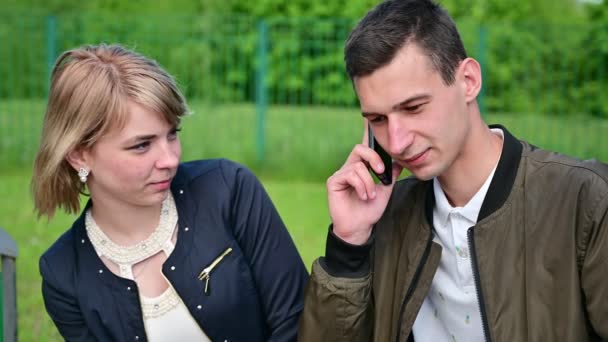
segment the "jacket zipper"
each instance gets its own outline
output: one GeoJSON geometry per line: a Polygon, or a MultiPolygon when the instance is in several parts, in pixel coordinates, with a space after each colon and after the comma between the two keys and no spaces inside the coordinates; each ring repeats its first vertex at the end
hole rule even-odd
{"type": "Polygon", "coordinates": [[[469,251],[471,258],[471,262],[475,284],[476,290],[476,294],[480,311],[485,340],[487,342],[491,342],[491,336],[489,332],[489,325],[487,320],[487,316],[485,307],[485,303],[482,292],[475,247],[475,244],[473,234],[473,227],[470,227],[467,232],[469,251]]]}
{"type": "Polygon", "coordinates": [[[419,279],[423,268],[428,258],[430,252],[432,240],[432,232],[433,231],[429,232],[429,237],[421,260],[418,265],[411,283],[407,291],[403,302],[402,302],[400,310],[396,336],[396,342],[399,342],[400,338],[400,331],[403,319],[404,310],[407,303],[411,298],[411,297],[419,279]]]}

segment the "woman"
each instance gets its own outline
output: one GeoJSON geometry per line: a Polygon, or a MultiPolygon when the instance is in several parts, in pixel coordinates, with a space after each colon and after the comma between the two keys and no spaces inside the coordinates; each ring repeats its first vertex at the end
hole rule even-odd
{"type": "Polygon", "coordinates": [[[52,217],[57,207],[71,213],[79,213],[79,194],[87,192],[90,198],[80,216],[69,230],[58,239],[40,259],[43,295],[47,311],[66,340],[137,341],[295,341],[297,322],[303,303],[303,290],[308,274],[285,227],[262,186],[251,172],[242,166],[226,160],[204,160],[180,164],[179,125],[188,108],[172,77],[153,61],[120,46],[88,46],[65,52],[58,58],[51,77],[51,86],[40,146],[35,162],[32,186],[36,210],[39,216],[52,217]]]}

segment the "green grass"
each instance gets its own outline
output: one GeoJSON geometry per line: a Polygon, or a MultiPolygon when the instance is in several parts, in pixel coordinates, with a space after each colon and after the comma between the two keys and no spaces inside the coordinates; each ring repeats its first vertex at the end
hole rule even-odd
{"type": "Polygon", "coordinates": [[[65,215],[60,214],[49,224],[45,221],[36,221],[32,211],[32,207],[29,192],[29,172],[16,172],[6,173],[2,172],[0,176],[2,180],[0,184],[0,216],[3,220],[0,224],[17,242],[19,254],[17,260],[17,281],[18,325],[19,341],[34,341],[48,337],[49,341],[60,340],[43,307],[40,288],[41,282],[38,272],[38,258],[49,245],[53,241],[59,236],[62,230],[51,227],[57,227],[67,228],[71,219],[65,215]]]}
{"type": "MultiPolygon", "coordinates": [[[[279,106],[270,106],[264,120],[265,126],[263,163],[259,159],[258,148],[256,107],[252,104],[233,104],[215,105],[193,101],[190,105],[195,115],[185,118],[181,136],[185,160],[215,157],[226,157],[240,162],[250,167],[260,175],[275,179],[291,180],[323,181],[341,165],[355,143],[360,141],[362,125],[358,108],[279,106]]],[[[541,147],[586,159],[591,157],[608,162],[608,146],[603,141],[603,137],[608,130],[608,121],[585,115],[555,116],[524,114],[493,113],[484,117],[488,123],[502,123],[515,135],[541,147]]],[[[0,102],[0,164],[3,169],[29,167],[38,144],[45,104],[43,100],[5,101],[0,102]]]]}
{"type": "MultiPolygon", "coordinates": [[[[362,124],[357,108],[271,106],[265,118],[266,127],[264,163],[258,161],[256,133],[257,118],[254,105],[248,104],[214,105],[192,102],[191,106],[195,114],[184,120],[181,138],[184,153],[183,160],[218,157],[230,158],[251,167],[261,178],[291,233],[307,267],[323,252],[328,220],[324,180],[341,165],[354,144],[360,141],[362,124]]],[[[43,308],[37,262],[40,255],[71,223],[74,218],[60,213],[50,222],[34,220],[29,192],[31,162],[38,143],[45,101],[4,101],[0,102],[0,193],[0,225],[14,237],[20,249],[17,263],[18,285],[19,336],[21,341],[50,341],[61,340],[43,308]]],[[[584,158],[594,158],[608,162],[608,145],[602,141],[608,129],[608,120],[602,120],[583,115],[571,116],[545,116],[517,114],[492,114],[485,117],[488,123],[503,123],[515,135],[541,147],[584,158]]]]}
{"type": "MultiPolygon", "coordinates": [[[[351,142],[359,140],[361,127],[353,117],[360,117],[356,110],[339,108],[274,106],[270,107],[265,118],[264,161],[260,162],[257,147],[259,141],[256,136],[257,119],[255,106],[250,104],[214,105],[197,102],[191,102],[191,108],[195,115],[184,118],[181,137],[184,154],[183,160],[219,157],[229,158],[245,164],[260,174],[270,177],[291,180],[323,180],[339,166],[350,150],[351,142]]],[[[0,162],[3,168],[20,168],[30,166],[38,145],[45,105],[43,101],[19,101],[13,100],[0,102],[0,162]]]]}
{"type": "MultiPolygon", "coordinates": [[[[57,341],[61,340],[52,321],[48,317],[44,308],[40,289],[41,279],[38,270],[38,258],[71,224],[74,218],[59,212],[49,223],[45,220],[37,221],[34,216],[29,190],[30,171],[11,171],[9,172],[0,172],[1,181],[0,186],[0,208],[1,226],[16,240],[19,250],[17,262],[18,321],[19,341],[57,341]]],[[[324,183],[302,182],[290,182],[262,179],[263,184],[269,193],[289,230],[307,267],[310,268],[313,260],[324,253],[325,238],[329,221],[327,212],[325,188],[324,183]]]]}

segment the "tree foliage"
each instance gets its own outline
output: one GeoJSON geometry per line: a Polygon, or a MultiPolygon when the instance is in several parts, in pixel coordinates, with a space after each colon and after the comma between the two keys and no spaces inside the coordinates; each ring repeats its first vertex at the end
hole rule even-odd
{"type": "MultiPolygon", "coordinates": [[[[0,97],[45,96],[49,66],[59,52],[85,43],[120,42],[155,58],[177,77],[189,97],[214,101],[254,101],[261,74],[272,103],[351,105],[356,102],[351,86],[344,73],[342,50],[344,40],[357,20],[378,2],[367,0],[261,0],[253,1],[231,0],[160,0],[151,5],[144,1],[94,0],[85,2],[73,0],[5,0],[5,10],[0,12],[0,38],[4,42],[0,57],[5,62],[0,67],[0,97]]],[[[484,71],[483,103],[486,109],[495,112],[591,113],[597,116],[608,116],[608,100],[599,94],[606,84],[608,56],[608,4],[583,6],[574,0],[443,0],[442,3],[456,20],[469,54],[481,61],[484,71]]]]}

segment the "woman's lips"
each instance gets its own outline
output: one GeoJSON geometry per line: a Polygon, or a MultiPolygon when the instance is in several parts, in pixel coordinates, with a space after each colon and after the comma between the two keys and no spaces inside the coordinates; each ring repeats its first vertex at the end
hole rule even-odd
{"type": "Polygon", "coordinates": [[[156,182],[151,183],[152,186],[159,190],[165,190],[169,188],[171,181],[171,179],[167,179],[162,181],[156,182]]]}

